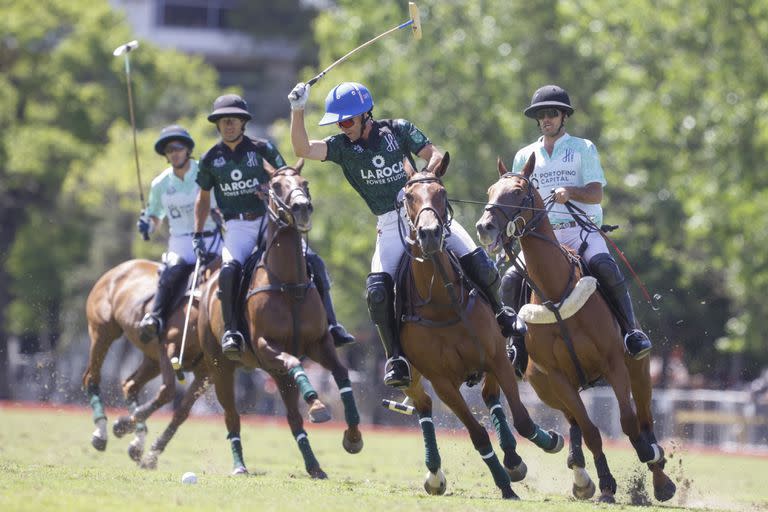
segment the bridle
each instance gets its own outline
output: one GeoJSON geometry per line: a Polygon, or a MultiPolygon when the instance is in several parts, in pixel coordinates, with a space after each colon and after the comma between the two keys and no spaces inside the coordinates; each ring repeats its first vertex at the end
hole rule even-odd
{"type": "Polygon", "coordinates": [[[500,177],[500,180],[514,178],[519,178],[525,181],[527,191],[527,195],[519,205],[513,207],[497,203],[487,203],[483,210],[492,213],[497,212],[505,219],[504,229],[500,229],[501,245],[505,248],[510,244],[513,239],[519,239],[534,233],[536,228],[541,220],[548,212],[551,207],[540,209],[534,207],[534,193],[528,177],[518,173],[507,172],[500,177]],[[531,211],[536,212],[527,220],[523,214],[527,211],[531,211]],[[507,208],[514,208],[511,213],[507,213],[507,208]]]}
{"type": "MultiPolygon", "coordinates": [[[[412,220],[406,213],[409,232],[416,232],[421,215],[426,212],[432,212],[438,220],[441,235],[439,247],[438,251],[443,251],[446,238],[450,236],[450,225],[453,219],[453,209],[449,202],[446,198],[446,209],[444,217],[433,207],[429,205],[423,207],[418,211],[412,220]]],[[[417,245],[418,241],[413,239],[407,234],[402,215],[398,215],[398,229],[403,246],[410,257],[422,261],[424,259],[416,256],[412,252],[411,247],[417,245]]],[[[436,183],[444,188],[442,180],[436,176],[429,175],[427,176],[413,177],[407,181],[403,188],[403,190],[415,184],[422,183],[436,183]]],[[[396,211],[400,212],[400,209],[404,207],[405,200],[396,200],[396,211]]]]}
{"type": "Polygon", "coordinates": [[[286,228],[295,226],[295,218],[291,210],[291,206],[294,194],[307,199],[308,207],[312,209],[311,196],[308,191],[306,192],[301,187],[297,187],[290,190],[285,200],[277,195],[271,185],[272,180],[280,176],[286,175],[290,171],[296,175],[296,171],[291,167],[284,167],[276,171],[271,177],[268,192],[269,200],[267,203],[267,211],[271,220],[277,224],[278,231],[286,228]]]}

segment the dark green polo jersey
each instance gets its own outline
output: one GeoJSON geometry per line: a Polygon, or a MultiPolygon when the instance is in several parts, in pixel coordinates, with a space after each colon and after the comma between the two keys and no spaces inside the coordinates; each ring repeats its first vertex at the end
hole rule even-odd
{"type": "Polygon", "coordinates": [[[367,141],[360,139],[353,144],[345,134],[339,134],[326,138],[327,150],[326,160],[334,162],[341,166],[346,178],[364,200],[375,215],[380,215],[393,210],[398,193],[407,181],[403,161],[406,156],[416,168],[411,154],[416,154],[430,143],[429,139],[409,121],[402,119],[393,120],[375,120],[367,141]]]}
{"type": "Polygon", "coordinates": [[[253,213],[264,214],[266,210],[265,203],[255,194],[261,184],[265,184],[270,180],[262,161],[267,160],[274,168],[285,166],[285,161],[275,146],[266,140],[245,136],[233,152],[222,140],[204,154],[199,163],[197,182],[203,190],[209,190],[213,188],[216,201],[219,208],[224,215],[230,214],[253,213]]]}

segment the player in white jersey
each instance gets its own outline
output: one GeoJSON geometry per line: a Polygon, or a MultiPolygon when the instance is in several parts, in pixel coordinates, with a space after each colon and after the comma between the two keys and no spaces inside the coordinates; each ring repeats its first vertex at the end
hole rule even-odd
{"type": "MultiPolygon", "coordinates": [[[[192,241],[194,230],[194,207],[199,187],[196,182],[199,164],[191,157],[194,141],[187,130],[176,124],[163,128],[155,144],[155,152],[166,157],[170,165],[152,181],[147,209],[142,214],[137,224],[139,232],[147,237],[156,230],[164,217],[168,219],[170,237],[167,251],[164,256],[165,266],[161,273],[152,311],[147,313],[140,323],[141,339],[145,342],[160,338],[164,330],[164,326],[180,287],[184,285],[196,262],[196,257],[192,241]]],[[[215,222],[209,218],[205,226],[204,237],[208,253],[219,254],[221,250],[221,238],[217,233],[215,222]]]]}
{"type": "MultiPolygon", "coordinates": [[[[554,204],[548,216],[559,242],[579,252],[593,276],[597,278],[602,291],[615,313],[621,328],[627,352],[637,360],[647,356],[652,347],[649,337],[637,326],[630,296],[622,272],[611,255],[601,234],[594,230],[584,230],[564,204],[570,202],[585,212],[590,220],[599,227],[602,223],[601,202],[606,181],[596,147],[591,141],[569,135],[565,130],[566,121],[574,112],[567,91],[556,85],[546,85],[537,90],[524,114],[536,121],[542,135],[538,140],[518,151],[515,157],[512,172],[520,173],[532,152],[536,155],[536,163],[530,181],[545,197],[554,189],[554,204]]],[[[522,274],[512,265],[502,279],[501,293],[504,304],[518,311],[527,299],[527,292],[522,274]]],[[[523,337],[513,337],[511,355],[516,357],[519,366],[527,359],[523,337]]]]}

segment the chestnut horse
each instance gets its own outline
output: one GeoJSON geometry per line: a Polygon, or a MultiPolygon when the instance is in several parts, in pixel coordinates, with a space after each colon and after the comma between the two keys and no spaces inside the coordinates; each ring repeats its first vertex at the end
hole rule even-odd
{"type": "MultiPolygon", "coordinates": [[[[206,389],[207,368],[201,363],[202,355],[197,338],[196,320],[197,308],[194,303],[190,316],[190,326],[181,371],[193,372],[194,380],[187,390],[169,425],[153,444],[149,453],[142,458],[146,429],[144,422],[156,410],[174,398],[176,375],[170,361],[172,357],[178,357],[185,318],[187,301],[183,301],[169,317],[162,347],[158,342],[143,343],[139,336],[139,322],[147,311],[151,310],[153,297],[158,285],[158,271],[160,264],[146,260],[129,260],[107,271],[94,285],[86,301],[86,313],[91,344],[88,363],[82,381],[88,395],[97,427],[92,436],[92,444],[97,450],[104,451],[107,443],[107,420],[101,400],[99,388],[103,362],[113,341],[123,335],[144,354],[138,368],[122,382],[122,388],[131,415],[119,418],[113,426],[113,432],[118,438],[135,430],[136,436],[129,446],[129,456],[145,468],[155,468],[158,458],[180,425],[185,421],[194,402],[206,389]],[[139,406],[138,395],[143,386],[161,373],[163,382],[153,400],[139,406]]],[[[211,271],[204,267],[200,270],[204,276],[211,271]]]]}
{"type": "MultiPolygon", "coordinates": [[[[498,160],[499,180],[488,189],[489,201],[476,227],[481,244],[500,244],[510,258],[516,258],[511,247],[515,239],[519,240],[527,267],[527,279],[534,291],[529,309],[533,314],[528,324],[526,343],[530,360],[526,375],[540,398],[548,405],[563,412],[570,425],[571,447],[567,463],[574,473],[573,495],[582,500],[594,496],[595,486],[585,469],[584,455],[581,447],[582,433],[587,446],[593,455],[598,476],[601,502],[615,502],[616,482],[608,467],[599,431],[589,417],[578,391],[603,377],[613,389],[619,405],[622,430],[629,438],[641,463],[647,463],[653,474],[654,493],[657,500],[666,501],[675,494],[675,485],[664,472],[665,458],[653,431],[649,358],[635,360],[625,354],[619,327],[602,295],[594,292],[594,280],[587,292],[579,293],[581,272],[573,254],[559,245],[547,216],[544,201],[529,180],[535,166],[535,154],[531,156],[520,174],[508,172],[502,161],[498,160]],[[630,392],[634,398],[637,414],[633,410],[630,392]],[[561,319],[553,318],[556,309],[561,319]]],[[[588,277],[582,283],[588,283],[594,278],[588,277]]]]}
{"type": "Polygon", "coordinates": [[[406,240],[410,271],[406,290],[415,314],[405,317],[401,330],[401,346],[414,368],[412,384],[405,391],[418,413],[425,443],[425,462],[429,471],[424,486],[429,494],[443,494],[446,488],[432,420],[432,402],[421,383],[421,376],[429,380],[438,396],[466,426],[473,444],[489,468],[503,498],[518,498],[509,482],[521,480],[525,475],[525,465],[515,450],[516,442],[510,430],[500,402],[500,386],[507,398],[515,428],[521,434],[549,453],[554,453],[563,448],[563,437],[554,431],[546,432],[532,421],[525,406],[521,403],[512,365],[506,356],[505,343],[490,305],[470,290],[455,257],[444,248],[445,237],[450,235],[450,207],[441,178],[448,167],[450,157],[447,152],[435,172],[416,172],[406,159],[405,167],[408,180],[404,188],[404,205],[410,228],[410,237],[406,240]],[[482,393],[505,455],[502,465],[495,454],[487,431],[475,418],[460,392],[461,384],[484,373],[485,377],[482,393]]]}
{"type": "Polygon", "coordinates": [[[338,359],[328,327],[326,314],[319,294],[308,273],[303,235],[311,228],[312,207],[307,182],[300,174],[304,160],[299,160],[295,167],[283,167],[276,170],[267,165],[267,171],[270,175],[268,209],[267,243],[263,257],[251,276],[244,307],[248,336],[239,363],[223,356],[219,342],[224,332],[220,302],[217,297],[218,275],[210,281],[204,292],[198,326],[205,357],[218,400],[223,408],[234,460],[233,474],[248,473],[243,459],[240,435],[240,417],[235,406],[234,373],[237,367],[260,368],[270,373],[277,383],[287,410],[287,421],[304,459],[306,470],[312,478],[327,478],[313,454],[298,407],[298,391],[310,406],[309,417],[313,422],[327,421],[330,416],[306,377],[299,359],[305,355],[330,370],[339,388],[348,428],[344,433],[342,445],[350,453],[358,453],[364,444],[358,427],[359,418],[347,370],[338,359]]]}

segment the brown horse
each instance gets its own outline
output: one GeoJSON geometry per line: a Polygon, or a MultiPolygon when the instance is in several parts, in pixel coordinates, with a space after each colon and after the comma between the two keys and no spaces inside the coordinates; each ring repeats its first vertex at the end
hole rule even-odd
{"type": "Polygon", "coordinates": [[[202,333],[201,341],[218,400],[223,408],[234,460],[233,474],[247,473],[240,438],[240,419],[234,401],[234,373],[238,364],[250,368],[260,368],[270,373],[277,383],[287,410],[287,421],[304,459],[306,471],[314,478],[327,478],[312,452],[298,407],[298,391],[310,406],[309,415],[311,422],[327,421],[330,416],[306,377],[298,358],[307,356],[331,371],[340,391],[348,427],[344,432],[343,446],[350,454],[362,450],[363,442],[358,426],[359,419],[347,370],[338,359],[330,333],[321,299],[308,274],[303,236],[311,227],[312,206],[306,181],[300,174],[304,160],[299,160],[295,167],[267,168],[270,175],[268,210],[267,246],[263,257],[253,273],[245,302],[245,315],[249,335],[239,363],[223,357],[219,341],[224,331],[220,303],[216,295],[218,278],[212,279],[204,292],[198,330],[202,333]]]}
{"type": "Polygon", "coordinates": [[[435,172],[416,172],[407,160],[405,166],[408,180],[404,188],[404,205],[410,226],[410,237],[407,241],[410,271],[405,291],[414,314],[406,316],[401,331],[402,348],[415,370],[411,386],[405,390],[418,412],[426,449],[425,462],[429,471],[424,486],[429,494],[442,494],[447,486],[441,467],[432,418],[432,402],[422,385],[420,377],[428,379],[439,397],[465,425],[475,448],[488,466],[503,498],[517,498],[509,482],[520,480],[525,476],[525,465],[515,451],[516,443],[507,423],[500,401],[500,386],[507,398],[516,430],[546,451],[553,454],[563,448],[563,437],[554,431],[546,432],[533,422],[520,399],[512,365],[506,357],[505,342],[489,304],[470,291],[455,257],[444,248],[445,237],[450,235],[450,221],[447,194],[441,179],[450,162],[447,152],[435,172]],[[505,455],[503,466],[496,456],[486,429],[476,420],[460,392],[460,385],[485,373],[482,396],[488,407],[505,455]]]}
{"type": "Polygon", "coordinates": [[[635,360],[625,354],[618,325],[601,294],[590,291],[583,293],[576,292],[581,273],[575,258],[558,243],[548,218],[543,200],[529,180],[534,168],[536,155],[532,155],[520,174],[509,173],[500,158],[498,164],[499,180],[489,188],[489,202],[476,226],[481,243],[488,245],[499,242],[510,257],[514,258],[511,246],[515,238],[519,240],[527,266],[527,279],[534,291],[530,304],[540,305],[548,301],[557,305],[561,320],[546,318],[553,313],[540,306],[532,306],[530,310],[541,317],[536,323],[529,322],[526,343],[530,359],[526,376],[541,399],[550,406],[563,412],[570,425],[571,443],[567,466],[574,471],[573,495],[584,500],[593,496],[596,488],[586,471],[581,444],[582,433],[588,448],[593,454],[601,492],[600,501],[613,503],[617,485],[608,467],[599,431],[589,417],[578,391],[603,377],[613,389],[619,405],[622,430],[629,438],[641,462],[647,464],[652,472],[655,498],[663,502],[675,494],[675,485],[664,472],[665,458],[653,432],[649,358],[635,360]],[[634,398],[637,414],[633,410],[630,392],[634,398]]]}
{"type": "MultiPolygon", "coordinates": [[[[174,398],[176,375],[170,361],[172,357],[178,357],[185,317],[187,300],[183,301],[168,318],[165,341],[162,346],[156,342],[144,343],[139,338],[139,323],[144,314],[151,309],[153,296],[158,285],[158,263],[145,260],[129,260],[109,270],[96,282],[87,299],[86,308],[89,335],[91,340],[88,364],[83,376],[83,385],[87,392],[97,427],[92,436],[92,444],[97,450],[104,451],[107,443],[106,415],[100,397],[101,368],[107,353],[114,340],[123,335],[144,354],[138,368],[123,381],[122,388],[131,415],[118,418],[113,427],[113,433],[118,437],[136,431],[136,437],[129,445],[129,456],[143,467],[155,469],[159,454],[163,451],[180,425],[185,421],[194,402],[206,389],[207,368],[201,363],[202,355],[197,338],[196,320],[197,308],[194,303],[190,316],[190,326],[181,371],[193,372],[194,380],[187,390],[169,425],[153,444],[149,453],[142,458],[146,428],[144,423],[151,414],[174,398]],[[143,386],[161,373],[163,382],[153,400],[139,406],[138,395],[143,386]]],[[[211,272],[203,268],[202,273],[211,272]]]]}

